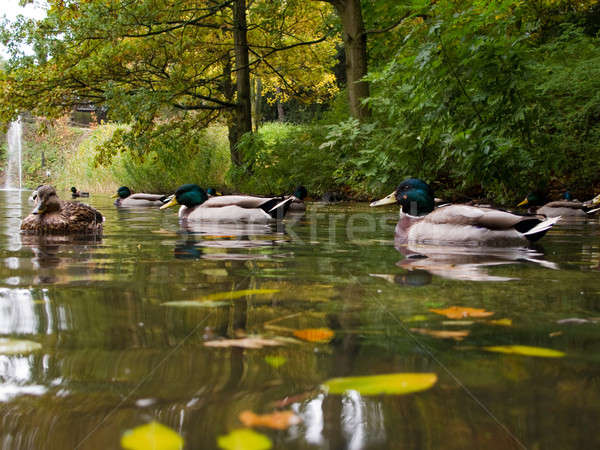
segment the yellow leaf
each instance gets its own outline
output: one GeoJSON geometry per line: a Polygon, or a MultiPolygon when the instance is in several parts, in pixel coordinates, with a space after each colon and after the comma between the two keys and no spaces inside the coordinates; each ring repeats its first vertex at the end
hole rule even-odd
{"type": "Polygon", "coordinates": [[[412,322],[416,322],[425,321],[427,320],[427,316],[423,315],[415,315],[408,318],[404,319],[403,318],[403,322],[409,323],[412,322]]]}
{"type": "Polygon", "coordinates": [[[306,341],[313,342],[327,343],[332,339],[334,335],[333,331],[327,328],[310,328],[308,329],[296,330],[293,332],[294,336],[306,341]]]}
{"type": "Polygon", "coordinates": [[[454,306],[443,309],[429,309],[429,311],[442,315],[452,319],[463,319],[468,317],[472,317],[476,318],[481,317],[486,317],[494,314],[494,312],[490,312],[483,309],[477,308],[454,306]]]}
{"type": "Polygon", "coordinates": [[[272,446],[272,441],[266,436],[249,429],[237,429],[228,434],[217,438],[217,443],[220,448],[227,450],[269,450],[272,446]]]}
{"type": "Polygon", "coordinates": [[[247,337],[239,339],[227,339],[208,341],[204,342],[204,345],[208,347],[237,347],[242,348],[257,349],[262,348],[266,346],[276,346],[281,345],[281,342],[273,339],[268,339],[257,336],[253,337],[247,337]]]}
{"type": "Polygon", "coordinates": [[[489,320],[488,323],[490,324],[502,326],[512,326],[512,319],[508,318],[503,318],[501,319],[493,320],[489,320]]]}
{"type": "Polygon", "coordinates": [[[551,349],[538,347],[519,345],[508,345],[506,346],[494,346],[484,347],[484,349],[488,351],[529,356],[546,357],[562,357],[566,354],[563,352],[551,349]]]}
{"type": "Polygon", "coordinates": [[[277,411],[270,414],[258,415],[248,410],[247,410],[240,413],[239,418],[242,423],[247,427],[264,427],[281,430],[284,430],[288,428],[292,425],[297,424],[302,420],[292,411],[277,411]]]}
{"type": "Polygon", "coordinates": [[[157,422],[151,422],[146,424],[125,432],[121,439],[121,445],[124,449],[131,450],[178,450],[183,448],[184,441],[181,436],[171,429],[157,422]]]}
{"type": "Polygon", "coordinates": [[[228,299],[230,300],[252,295],[264,295],[276,293],[280,291],[279,289],[248,289],[244,290],[232,291],[215,293],[196,299],[199,301],[212,300],[212,301],[228,299]]]}
{"type": "Polygon", "coordinates": [[[411,328],[410,331],[425,335],[428,335],[436,338],[447,339],[453,339],[457,341],[463,340],[471,332],[468,330],[433,330],[425,328],[411,328]]]}
{"type": "Polygon", "coordinates": [[[331,394],[342,394],[350,390],[358,391],[361,395],[400,394],[406,394],[426,390],[433,386],[437,381],[437,375],[434,373],[398,373],[396,374],[390,374],[370,376],[339,378],[330,379],[324,383],[323,387],[331,394]]]}

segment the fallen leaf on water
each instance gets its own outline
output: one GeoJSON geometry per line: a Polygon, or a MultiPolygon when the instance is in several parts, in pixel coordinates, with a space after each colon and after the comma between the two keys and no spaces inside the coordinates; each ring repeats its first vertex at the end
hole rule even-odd
{"type": "Polygon", "coordinates": [[[503,319],[491,320],[490,320],[486,322],[493,325],[504,326],[512,326],[512,319],[508,318],[501,318],[503,319]]]}
{"type": "Polygon", "coordinates": [[[494,314],[494,312],[486,311],[485,309],[466,307],[453,306],[443,309],[430,309],[428,310],[437,314],[443,315],[451,319],[463,319],[469,317],[478,318],[483,317],[487,317],[494,314]]]}
{"type": "Polygon", "coordinates": [[[451,320],[449,321],[443,321],[442,323],[443,325],[452,326],[469,326],[475,323],[476,322],[465,320],[451,320]]]}
{"type": "Polygon", "coordinates": [[[280,291],[280,289],[244,289],[246,290],[231,291],[215,293],[204,296],[198,299],[200,301],[212,300],[213,301],[226,299],[230,300],[252,295],[264,295],[276,293],[280,291]]]}
{"type": "Polygon", "coordinates": [[[0,338],[0,354],[21,354],[30,353],[41,349],[42,345],[38,343],[33,341],[16,339],[4,338],[0,338]]]}
{"type": "Polygon", "coordinates": [[[279,355],[267,355],[269,356],[265,356],[264,360],[272,367],[276,369],[283,365],[287,362],[287,358],[283,356],[279,355]]]}
{"type": "Polygon", "coordinates": [[[564,333],[561,331],[555,331],[557,332],[553,332],[549,333],[549,337],[555,337],[560,336],[564,333]]]}
{"type": "Polygon", "coordinates": [[[325,328],[308,328],[310,329],[294,330],[293,334],[300,339],[310,342],[315,342],[326,343],[330,341],[333,337],[334,333],[331,329],[325,328]]]}
{"type": "Polygon", "coordinates": [[[272,441],[266,436],[249,429],[238,429],[233,431],[226,435],[217,437],[217,443],[220,448],[227,450],[269,450],[272,446],[272,441]]]}
{"type": "Polygon", "coordinates": [[[172,429],[157,422],[150,422],[150,423],[137,427],[124,433],[121,439],[121,445],[124,449],[131,450],[145,450],[149,449],[156,450],[178,450],[183,448],[184,439],[172,429]]]}
{"type": "Polygon", "coordinates": [[[265,427],[280,430],[284,430],[293,425],[300,423],[301,418],[291,411],[277,411],[270,414],[257,415],[251,411],[247,410],[240,413],[239,418],[242,423],[247,427],[265,427]]]}
{"type": "Polygon", "coordinates": [[[423,328],[411,328],[410,331],[425,335],[428,335],[436,338],[447,339],[453,339],[457,341],[461,341],[462,340],[469,335],[470,331],[468,330],[434,330],[423,328]]]}
{"type": "Polygon", "coordinates": [[[434,373],[399,373],[395,374],[390,374],[370,376],[339,378],[330,379],[322,385],[330,394],[342,394],[350,390],[356,391],[363,395],[396,394],[406,394],[426,390],[433,386],[437,380],[437,375],[434,373]]]}
{"type": "Polygon", "coordinates": [[[427,316],[423,315],[415,315],[408,318],[404,319],[403,318],[403,322],[409,323],[412,322],[416,322],[425,321],[427,320],[427,316]]]}
{"type": "Polygon", "coordinates": [[[488,351],[497,352],[509,354],[513,354],[529,356],[546,357],[561,357],[566,356],[564,352],[546,348],[529,346],[519,345],[508,345],[506,346],[496,346],[482,347],[488,351]]]}
{"type": "Polygon", "coordinates": [[[207,341],[203,345],[210,347],[235,347],[253,349],[257,349],[262,348],[266,346],[278,346],[283,344],[277,340],[264,338],[254,336],[256,337],[247,337],[239,339],[227,339],[207,341]]]}
{"type": "Polygon", "coordinates": [[[594,322],[593,320],[582,318],[565,318],[567,319],[562,319],[557,321],[556,323],[561,324],[582,324],[587,323],[594,322]]]}

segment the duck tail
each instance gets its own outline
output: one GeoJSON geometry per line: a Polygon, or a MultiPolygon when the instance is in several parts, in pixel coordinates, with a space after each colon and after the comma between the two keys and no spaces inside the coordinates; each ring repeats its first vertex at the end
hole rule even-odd
{"type": "Polygon", "coordinates": [[[592,215],[598,212],[599,210],[600,212],[600,208],[594,208],[596,209],[585,210],[586,214],[591,215],[592,215]]]}
{"type": "Polygon", "coordinates": [[[295,198],[293,195],[285,199],[279,198],[274,198],[262,204],[260,207],[262,209],[274,219],[282,219],[285,215],[291,203],[295,198]]]}
{"type": "Polygon", "coordinates": [[[551,229],[561,218],[561,216],[557,216],[559,217],[549,218],[539,223],[535,226],[527,231],[523,233],[524,235],[529,241],[534,242],[538,240],[545,235],[547,231],[551,229]]]}

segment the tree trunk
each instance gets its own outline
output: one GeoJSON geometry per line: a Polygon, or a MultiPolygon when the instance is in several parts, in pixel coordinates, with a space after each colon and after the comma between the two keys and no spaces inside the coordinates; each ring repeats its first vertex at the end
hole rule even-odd
{"type": "Polygon", "coordinates": [[[229,138],[232,163],[237,166],[241,165],[243,161],[242,156],[237,148],[237,145],[242,135],[248,132],[252,132],[250,81],[249,54],[247,38],[246,0],[236,0],[233,5],[234,27],[234,40],[235,68],[237,95],[237,105],[234,115],[234,119],[229,130],[229,138]]]}
{"type": "Polygon", "coordinates": [[[351,115],[360,120],[367,119],[370,115],[370,111],[361,101],[369,96],[369,84],[365,81],[360,81],[367,73],[367,39],[365,31],[360,0],[325,0],[333,5],[338,13],[342,23],[346,62],[346,70],[348,97],[351,115]]]}

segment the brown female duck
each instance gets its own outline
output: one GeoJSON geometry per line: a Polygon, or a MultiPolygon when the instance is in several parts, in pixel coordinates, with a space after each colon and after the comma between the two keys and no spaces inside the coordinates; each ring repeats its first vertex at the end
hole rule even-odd
{"type": "Polygon", "coordinates": [[[102,223],[104,219],[101,213],[95,209],[87,205],[80,203],[61,201],[53,187],[48,185],[43,185],[37,189],[37,204],[31,214],[24,219],[21,225],[22,232],[28,234],[98,234],[102,232],[102,223]]]}

